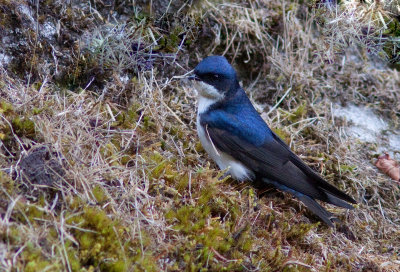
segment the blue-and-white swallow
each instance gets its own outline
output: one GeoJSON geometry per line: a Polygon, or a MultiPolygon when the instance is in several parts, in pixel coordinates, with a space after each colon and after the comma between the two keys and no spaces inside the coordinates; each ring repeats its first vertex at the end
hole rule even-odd
{"type": "Polygon", "coordinates": [[[290,193],[304,203],[307,207],[327,224],[332,227],[334,221],[340,221],[324,208],[315,200],[320,200],[343,208],[354,209],[349,203],[357,204],[354,199],[325,180],[308,166],[295,154],[291,150],[286,143],[271,130],[256,110],[240,85],[235,70],[223,56],[208,56],[195,67],[194,74],[191,78],[195,80],[195,87],[198,93],[197,131],[201,142],[205,150],[221,169],[226,169],[231,176],[239,181],[250,180],[271,184],[280,190],[290,193]]]}

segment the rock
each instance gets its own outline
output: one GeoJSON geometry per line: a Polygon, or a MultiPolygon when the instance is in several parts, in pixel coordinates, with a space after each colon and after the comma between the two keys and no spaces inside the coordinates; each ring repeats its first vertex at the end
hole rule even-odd
{"type": "Polygon", "coordinates": [[[42,145],[29,150],[29,154],[22,158],[19,166],[20,170],[20,175],[25,183],[27,182],[33,185],[38,185],[48,187],[52,187],[56,183],[60,181],[65,174],[64,165],[63,161],[64,159],[60,153],[53,150],[52,146],[42,145]]]}

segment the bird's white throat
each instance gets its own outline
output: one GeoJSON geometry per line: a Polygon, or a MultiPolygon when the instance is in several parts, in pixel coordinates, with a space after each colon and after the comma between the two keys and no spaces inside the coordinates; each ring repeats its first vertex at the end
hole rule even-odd
{"type": "Polygon", "coordinates": [[[224,95],[219,92],[216,88],[209,84],[205,83],[201,81],[196,81],[195,84],[195,88],[198,93],[198,114],[204,113],[211,105],[223,99],[224,95]]]}

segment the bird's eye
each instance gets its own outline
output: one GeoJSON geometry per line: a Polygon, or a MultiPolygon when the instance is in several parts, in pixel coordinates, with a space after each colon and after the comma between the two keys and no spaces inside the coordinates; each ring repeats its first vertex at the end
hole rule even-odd
{"type": "Polygon", "coordinates": [[[217,78],[218,80],[219,76],[218,74],[214,74],[213,76],[216,80],[217,78]]]}

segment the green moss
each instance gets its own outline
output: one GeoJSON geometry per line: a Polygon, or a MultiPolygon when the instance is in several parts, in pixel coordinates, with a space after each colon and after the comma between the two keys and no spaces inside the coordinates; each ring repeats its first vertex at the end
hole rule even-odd
{"type": "Polygon", "coordinates": [[[28,218],[31,222],[36,219],[40,219],[44,218],[45,212],[41,209],[35,205],[30,205],[26,208],[25,212],[28,216],[28,218]]]}
{"type": "Polygon", "coordinates": [[[85,52],[79,51],[80,47],[72,47],[75,57],[71,61],[66,69],[60,76],[55,79],[55,82],[60,89],[64,89],[73,90],[77,92],[82,90],[91,82],[89,88],[96,86],[101,87],[104,83],[104,79],[110,76],[110,69],[104,69],[104,67],[101,67],[99,61],[96,56],[86,51],[85,52]]]}
{"type": "Polygon", "coordinates": [[[176,189],[179,191],[177,192],[182,192],[186,189],[188,188],[189,180],[189,174],[188,176],[187,172],[176,177],[176,181],[175,179],[176,185],[176,189]]]}
{"type": "MultiPolygon", "coordinates": [[[[155,259],[151,253],[152,252],[145,252],[142,256],[135,259],[135,265],[133,269],[133,271],[146,271],[153,272],[160,271],[159,267],[156,264],[156,263],[155,259]]],[[[124,270],[119,270],[122,271],[124,270]]]]}
{"type": "Polygon", "coordinates": [[[23,238],[21,234],[24,230],[23,227],[15,225],[13,225],[8,228],[8,232],[1,233],[0,236],[2,240],[7,242],[8,244],[12,245],[16,244],[17,245],[21,244],[23,240],[23,238]]]}
{"type": "Polygon", "coordinates": [[[32,109],[32,114],[34,115],[38,115],[44,111],[44,108],[36,108],[36,107],[32,109]]]}
{"type": "Polygon", "coordinates": [[[102,270],[104,271],[117,272],[122,272],[127,271],[127,265],[124,260],[120,260],[111,264],[102,266],[102,270]]]}
{"type": "MultiPolygon", "coordinates": [[[[9,120],[13,118],[15,115],[12,105],[5,101],[1,101],[0,104],[0,114],[9,120]]],[[[11,129],[8,124],[4,123],[5,122],[0,122],[0,140],[4,141],[9,140],[9,139],[11,135],[11,129]]]]}
{"type": "Polygon", "coordinates": [[[357,168],[357,166],[348,165],[344,164],[340,164],[340,171],[343,173],[349,172],[347,173],[353,173],[357,168]]]}
{"type": "Polygon", "coordinates": [[[132,129],[136,127],[139,120],[139,116],[137,112],[141,105],[137,104],[133,104],[135,105],[130,106],[127,111],[113,112],[116,117],[117,123],[114,125],[125,129],[132,129]]]}
{"type": "Polygon", "coordinates": [[[38,81],[34,83],[33,82],[32,86],[34,89],[38,91],[42,86],[42,82],[38,81]]]}
{"type": "Polygon", "coordinates": [[[153,168],[150,173],[150,177],[154,179],[157,179],[163,174],[167,164],[167,162],[168,161],[164,160],[160,162],[159,162],[156,167],[153,168]]]}
{"type": "Polygon", "coordinates": [[[307,234],[313,229],[317,227],[320,223],[318,222],[314,224],[306,224],[302,223],[293,225],[286,224],[286,228],[283,229],[287,229],[286,238],[289,240],[297,241],[295,242],[298,243],[302,242],[307,234]]]}
{"type": "Polygon", "coordinates": [[[72,271],[80,271],[81,267],[81,263],[79,257],[79,251],[74,249],[70,243],[71,242],[67,241],[66,244],[68,261],[72,271]]]}
{"type": "Polygon", "coordinates": [[[26,264],[25,269],[24,271],[28,272],[32,272],[51,271],[60,271],[62,266],[58,263],[59,264],[54,264],[54,262],[47,261],[43,260],[32,260],[34,261],[30,261],[26,264]]]}
{"type": "Polygon", "coordinates": [[[273,130],[282,140],[288,144],[290,143],[290,136],[285,130],[277,128],[273,128],[273,130]]]}
{"type": "Polygon", "coordinates": [[[137,24],[140,24],[150,22],[149,14],[143,11],[139,8],[134,8],[133,17],[137,24]]]}
{"type": "Polygon", "coordinates": [[[18,116],[12,120],[12,126],[15,133],[19,136],[24,136],[30,138],[34,137],[35,135],[35,125],[33,121],[26,117],[20,117],[18,116]]]}
{"type": "Polygon", "coordinates": [[[383,47],[383,52],[381,52],[384,56],[384,58],[389,60],[391,63],[395,63],[399,64],[400,63],[399,58],[400,60],[400,47],[398,43],[389,41],[385,43],[383,47]]]}
{"type": "Polygon", "coordinates": [[[166,52],[171,53],[176,51],[180,44],[182,40],[181,35],[183,32],[184,34],[184,29],[180,26],[178,25],[167,35],[162,36],[159,41],[159,45],[156,49],[165,51],[166,52]]]}
{"type": "Polygon", "coordinates": [[[72,233],[74,237],[79,244],[78,248],[73,247],[68,247],[68,255],[74,271],[78,271],[82,267],[100,267],[101,271],[134,271],[142,268],[148,271],[155,271],[156,266],[153,255],[148,253],[144,254],[141,253],[141,248],[150,245],[152,240],[149,237],[146,232],[142,231],[140,235],[141,240],[128,238],[127,228],[123,226],[119,220],[109,218],[104,210],[94,207],[83,207],[83,213],[67,215],[67,224],[79,226],[79,228],[73,229],[72,233]]]}
{"type": "Polygon", "coordinates": [[[300,105],[292,112],[290,114],[288,117],[289,120],[293,123],[297,122],[298,121],[303,119],[307,112],[307,104],[305,102],[300,105]]]}
{"type": "Polygon", "coordinates": [[[387,28],[384,32],[385,35],[391,35],[398,38],[400,37],[400,24],[398,20],[396,19],[390,19],[388,23],[387,21],[387,28]]]}
{"type": "Polygon", "coordinates": [[[281,267],[282,265],[282,263],[284,263],[286,258],[285,257],[282,252],[282,249],[280,245],[277,245],[275,249],[268,252],[266,258],[271,261],[270,265],[273,267],[281,267]]]}
{"type": "Polygon", "coordinates": [[[31,272],[48,271],[58,271],[61,269],[62,265],[59,261],[55,260],[50,261],[43,256],[42,251],[41,249],[35,246],[31,243],[29,242],[22,252],[21,257],[24,261],[26,263],[23,271],[31,272]]]}
{"type": "Polygon", "coordinates": [[[107,201],[108,197],[104,191],[102,187],[97,185],[92,189],[92,193],[95,198],[97,202],[101,204],[107,201]]]}
{"type": "Polygon", "coordinates": [[[5,101],[1,101],[0,104],[0,114],[5,115],[6,115],[12,112],[13,110],[13,106],[9,103],[5,101]]]}
{"type": "Polygon", "coordinates": [[[115,160],[114,160],[116,155],[119,150],[118,146],[116,146],[111,142],[106,144],[100,148],[100,151],[103,157],[106,158],[110,159],[110,160],[115,162],[115,160]]]}
{"type": "Polygon", "coordinates": [[[80,258],[83,264],[93,264],[97,266],[101,261],[101,259],[106,257],[111,259],[116,258],[120,251],[119,238],[113,229],[116,225],[116,222],[107,217],[106,213],[102,210],[92,207],[84,207],[83,214],[70,216],[66,223],[73,225],[79,225],[83,229],[88,231],[81,231],[75,230],[74,235],[80,246],[80,258]]]}
{"type": "Polygon", "coordinates": [[[13,216],[14,220],[18,221],[20,223],[25,224],[29,224],[33,225],[40,224],[37,220],[44,219],[48,219],[48,215],[42,207],[46,205],[42,202],[44,201],[44,197],[40,197],[39,201],[33,204],[23,201],[18,201],[16,202],[13,216]]]}
{"type": "MultiPolygon", "coordinates": [[[[10,178],[9,175],[8,175],[2,171],[0,171],[0,187],[4,190],[10,195],[14,195],[12,194],[14,193],[16,188],[15,185],[15,181],[10,178]]],[[[2,197],[4,200],[6,196],[3,195],[3,192],[1,192],[0,197],[2,197]]]]}
{"type": "Polygon", "coordinates": [[[202,185],[199,191],[193,191],[193,197],[197,199],[196,205],[187,204],[177,209],[167,210],[165,217],[172,224],[174,229],[187,237],[188,241],[184,244],[178,245],[178,250],[184,252],[182,259],[186,267],[195,271],[207,268],[216,271],[228,271],[231,269],[235,270],[240,268],[240,260],[228,265],[223,265],[213,261],[217,256],[216,254],[222,255],[226,254],[231,255],[236,254],[240,254],[251,249],[253,240],[249,239],[250,228],[247,227],[238,233],[231,232],[235,227],[234,223],[239,215],[238,206],[227,197],[219,194],[216,186],[219,181],[212,180],[202,185]]]}
{"type": "Polygon", "coordinates": [[[235,241],[234,247],[237,249],[241,252],[247,253],[248,252],[252,249],[254,243],[254,239],[251,234],[251,228],[249,224],[248,224],[242,228],[237,232],[233,234],[233,237],[235,241]]]}
{"type": "Polygon", "coordinates": [[[144,116],[142,120],[143,122],[144,131],[145,130],[151,130],[155,128],[155,124],[153,120],[152,120],[150,116],[144,116]]]}
{"type": "Polygon", "coordinates": [[[120,163],[123,165],[127,165],[134,159],[130,156],[128,155],[124,155],[120,157],[120,163]]]}

